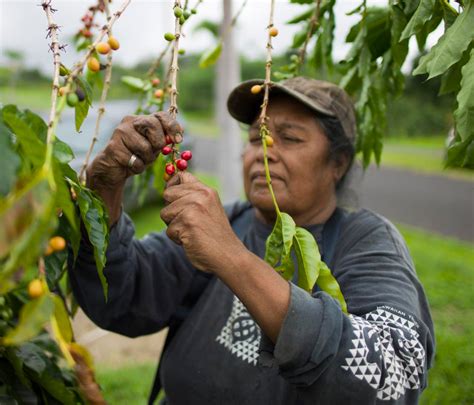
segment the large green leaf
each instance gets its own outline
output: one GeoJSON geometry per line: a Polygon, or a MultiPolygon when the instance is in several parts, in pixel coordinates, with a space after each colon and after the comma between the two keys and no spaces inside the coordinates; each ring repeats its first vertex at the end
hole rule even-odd
{"type": "Polygon", "coordinates": [[[50,294],[45,294],[40,297],[24,305],[20,311],[19,321],[17,326],[6,334],[2,341],[3,345],[18,345],[36,336],[48,321],[54,309],[54,304],[50,294]]]}
{"type": "Polygon", "coordinates": [[[413,73],[414,75],[428,73],[428,79],[435,77],[447,71],[453,65],[460,60],[464,52],[469,46],[474,39],[474,2],[469,1],[463,12],[458,16],[456,20],[440,39],[436,45],[431,49],[429,53],[421,58],[418,66],[413,73]]]}
{"type": "Polygon", "coordinates": [[[54,295],[53,300],[54,298],[54,316],[62,336],[62,339],[67,343],[71,343],[73,339],[73,332],[69,316],[63,301],[58,295],[54,295]]]}
{"type": "Polygon", "coordinates": [[[44,132],[42,127],[34,114],[28,111],[22,112],[14,105],[7,105],[2,110],[3,121],[11,130],[15,135],[23,157],[27,161],[31,161],[33,165],[37,167],[41,165],[44,160],[46,147],[41,138],[42,133],[44,132]]]}
{"type": "Polygon", "coordinates": [[[266,246],[265,261],[273,267],[275,267],[282,258],[287,258],[290,253],[294,235],[296,231],[296,226],[291,216],[285,213],[281,213],[277,215],[274,227],[266,242],[266,246]]]}
{"type": "Polygon", "coordinates": [[[436,1],[437,0],[421,0],[415,12],[412,17],[409,21],[401,35],[400,40],[401,41],[409,38],[413,35],[419,32],[423,27],[426,22],[431,18],[436,1]]]}
{"type": "Polygon", "coordinates": [[[311,293],[312,290],[319,276],[319,263],[321,259],[318,246],[312,234],[304,228],[297,227],[293,243],[298,265],[298,286],[311,293]]]}
{"type": "Polygon", "coordinates": [[[1,111],[0,113],[0,149],[2,152],[2,157],[0,160],[0,172],[2,175],[2,179],[0,182],[0,196],[4,197],[9,193],[16,181],[16,173],[20,164],[20,160],[13,148],[12,141],[12,135],[10,131],[3,122],[1,111]]]}
{"type": "Polygon", "coordinates": [[[453,92],[457,93],[459,91],[461,84],[462,74],[461,70],[465,64],[469,61],[472,48],[474,50],[474,41],[469,48],[465,51],[461,59],[455,64],[449,68],[447,72],[441,77],[441,84],[439,92],[439,96],[453,92]]]}
{"type": "Polygon", "coordinates": [[[221,54],[223,45],[222,41],[219,41],[216,46],[210,49],[203,53],[199,61],[199,67],[202,68],[206,68],[216,63],[219,58],[221,54]]]}
{"type": "Polygon", "coordinates": [[[121,79],[122,83],[123,83],[128,86],[131,90],[136,91],[143,92],[149,89],[149,84],[145,82],[141,79],[136,77],[130,76],[123,76],[121,79]]]}
{"type": "Polygon", "coordinates": [[[457,101],[458,107],[454,113],[454,116],[456,124],[456,130],[460,137],[463,141],[469,138],[472,138],[474,133],[474,48],[471,51],[469,60],[462,69],[461,87],[457,96],[457,101]]]}
{"type": "Polygon", "coordinates": [[[81,217],[87,231],[89,239],[93,246],[94,254],[99,278],[102,285],[105,298],[107,301],[108,293],[108,286],[107,281],[103,272],[106,260],[106,251],[108,243],[108,220],[106,211],[101,201],[89,190],[84,188],[77,189],[78,198],[77,202],[80,210],[81,217]]]}
{"type": "Polygon", "coordinates": [[[79,102],[77,103],[75,107],[75,125],[76,131],[80,131],[82,125],[88,114],[90,105],[84,100],[85,101],[79,102]]]}
{"type": "Polygon", "coordinates": [[[336,279],[335,279],[327,265],[323,261],[319,261],[319,276],[317,280],[317,284],[321,290],[326,292],[332,297],[338,301],[344,313],[347,313],[347,305],[344,298],[339,285],[336,279]]]}
{"type": "Polygon", "coordinates": [[[70,146],[66,143],[56,138],[54,143],[53,150],[54,157],[60,162],[63,163],[68,163],[72,160],[74,159],[74,154],[70,146]]]}

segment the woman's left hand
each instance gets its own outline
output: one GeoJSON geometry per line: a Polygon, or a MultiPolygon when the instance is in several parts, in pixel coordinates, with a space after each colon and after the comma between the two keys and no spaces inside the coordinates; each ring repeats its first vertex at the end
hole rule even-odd
{"type": "Polygon", "coordinates": [[[164,192],[163,197],[168,204],[161,210],[160,216],[168,226],[166,233],[175,243],[182,245],[188,258],[197,269],[207,272],[216,273],[227,265],[231,259],[237,257],[246,249],[233,231],[221,203],[217,192],[203,184],[188,172],[179,172],[170,179],[164,192]]]}

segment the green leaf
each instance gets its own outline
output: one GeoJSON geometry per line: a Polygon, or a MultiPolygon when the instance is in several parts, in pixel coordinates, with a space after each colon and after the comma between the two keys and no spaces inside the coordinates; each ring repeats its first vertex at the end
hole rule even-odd
{"type": "Polygon", "coordinates": [[[426,22],[430,19],[433,13],[434,7],[437,0],[421,0],[417,9],[412,17],[409,21],[401,35],[400,41],[407,39],[421,30],[426,22]]]}
{"type": "Polygon", "coordinates": [[[107,281],[103,272],[106,260],[106,253],[108,242],[108,220],[106,212],[102,202],[89,190],[81,187],[78,191],[78,198],[77,202],[80,210],[82,220],[84,224],[90,241],[93,246],[95,260],[99,278],[101,282],[105,299],[107,302],[108,292],[108,286],[107,281]]]}
{"type": "Polygon", "coordinates": [[[18,325],[14,329],[9,331],[5,336],[2,343],[6,345],[18,345],[36,336],[48,321],[53,311],[54,307],[53,301],[49,294],[45,294],[40,297],[27,303],[21,308],[20,312],[18,325]]]}
{"type": "Polygon", "coordinates": [[[458,107],[454,113],[455,123],[456,130],[460,137],[463,141],[474,136],[474,49],[472,49],[470,55],[470,60],[463,66],[462,71],[461,87],[457,97],[457,101],[458,107]]]}
{"type": "Polygon", "coordinates": [[[1,110],[0,111],[0,149],[2,152],[2,159],[0,159],[0,173],[2,173],[2,180],[0,183],[0,196],[5,196],[9,193],[16,181],[16,173],[20,165],[20,159],[13,149],[12,139],[12,135],[10,131],[3,122],[1,110]]]}
{"type": "Polygon", "coordinates": [[[29,380],[25,375],[23,368],[23,361],[21,357],[19,357],[18,353],[20,349],[15,347],[7,347],[4,353],[5,358],[8,360],[14,369],[17,376],[23,385],[31,389],[31,384],[29,380]]]}
{"type": "Polygon", "coordinates": [[[297,227],[295,233],[293,246],[295,251],[298,265],[298,286],[311,293],[314,286],[319,275],[319,263],[321,259],[318,246],[312,234],[304,228],[297,227]]]}
{"type": "Polygon", "coordinates": [[[391,27],[391,49],[393,60],[395,64],[394,68],[401,67],[405,60],[408,53],[408,40],[400,41],[400,36],[402,31],[408,22],[404,13],[399,5],[392,5],[390,9],[392,22],[391,27]]]}
{"type": "Polygon", "coordinates": [[[323,261],[319,261],[319,276],[317,280],[317,284],[321,290],[327,293],[337,301],[340,305],[343,312],[347,314],[347,305],[344,298],[339,285],[336,279],[335,279],[327,265],[323,261]]]}
{"type": "Polygon", "coordinates": [[[223,45],[222,41],[219,41],[215,47],[208,50],[204,53],[202,55],[199,61],[199,67],[202,68],[206,68],[216,63],[219,58],[221,54],[223,45]]]}
{"type": "Polygon", "coordinates": [[[291,47],[294,48],[298,48],[301,46],[302,46],[306,39],[307,33],[306,29],[296,33],[293,37],[293,41],[291,47]]]}
{"type": "Polygon", "coordinates": [[[46,280],[48,284],[49,289],[52,290],[56,287],[56,283],[58,283],[60,278],[63,273],[65,262],[67,258],[68,253],[66,248],[65,250],[51,254],[45,257],[46,275],[46,280]]]}
{"type": "Polygon", "coordinates": [[[130,76],[122,76],[121,81],[131,89],[131,90],[143,92],[147,90],[147,83],[146,83],[141,79],[136,77],[130,76]]]}
{"type": "Polygon", "coordinates": [[[55,295],[53,296],[54,304],[54,316],[59,327],[63,340],[68,344],[72,342],[73,338],[73,332],[69,316],[62,300],[59,296],[55,295]]]}
{"type": "Polygon", "coordinates": [[[450,67],[448,71],[441,77],[441,84],[439,92],[439,95],[449,94],[449,93],[453,92],[457,93],[460,88],[462,76],[461,70],[464,65],[469,61],[471,50],[474,49],[474,41],[469,48],[465,51],[461,59],[457,63],[450,67]]]}
{"type": "Polygon", "coordinates": [[[70,161],[74,159],[74,154],[70,146],[66,143],[56,138],[54,143],[53,152],[54,156],[59,162],[64,163],[69,163],[70,161]]]}
{"type": "Polygon", "coordinates": [[[465,167],[470,169],[474,169],[474,137],[462,141],[458,140],[451,145],[449,147],[447,151],[447,157],[445,165],[447,167],[465,167]]]}
{"type": "Polygon", "coordinates": [[[77,132],[79,132],[84,121],[88,114],[89,110],[89,102],[88,104],[85,100],[82,102],[78,102],[75,107],[75,127],[77,132]]]}
{"type": "Polygon", "coordinates": [[[287,256],[282,258],[279,266],[274,269],[286,280],[292,280],[292,279],[294,275],[295,268],[293,260],[291,254],[287,256]]]}
{"type": "Polygon", "coordinates": [[[474,2],[469,2],[467,6],[452,25],[439,40],[437,44],[431,49],[429,53],[421,58],[418,66],[413,73],[415,75],[429,73],[428,79],[435,77],[447,71],[453,65],[460,60],[464,52],[469,46],[474,39],[474,6],[474,2]]]}
{"type": "Polygon", "coordinates": [[[300,14],[290,20],[285,23],[288,24],[296,24],[305,21],[309,21],[313,13],[314,9],[314,7],[312,7],[300,14]]]}
{"type": "Polygon", "coordinates": [[[441,1],[439,2],[443,11],[443,19],[445,23],[445,30],[449,28],[455,21],[459,14],[449,3],[448,1],[441,1]]]}
{"type": "Polygon", "coordinates": [[[67,387],[64,382],[62,377],[59,371],[55,370],[53,367],[49,367],[49,369],[40,374],[33,371],[29,373],[30,378],[38,384],[43,388],[63,405],[76,405],[78,402],[75,394],[72,388],[67,387]]]}
{"type": "Polygon", "coordinates": [[[39,118],[29,111],[21,112],[15,105],[7,105],[2,110],[3,121],[11,130],[15,135],[22,155],[26,161],[30,161],[35,167],[39,167],[44,161],[46,147],[45,146],[41,139],[44,131],[37,118],[39,118]]]}
{"type": "Polygon", "coordinates": [[[291,216],[285,213],[280,213],[277,217],[274,227],[266,242],[266,252],[264,260],[273,267],[275,267],[281,259],[289,256],[291,249],[293,238],[296,231],[296,226],[291,216]]]}
{"type": "Polygon", "coordinates": [[[85,102],[90,105],[92,104],[93,96],[93,94],[91,86],[87,80],[81,75],[79,75],[76,79],[76,84],[84,91],[86,98],[85,97],[85,102]]]}
{"type": "Polygon", "coordinates": [[[15,349],[17,355],[24,365],[30,369],[38,373],[42,373],[46,368],[47,364],[46,363],[48,359],[44,350],[37,345],[31,342],[28,342],[15,349]]]}

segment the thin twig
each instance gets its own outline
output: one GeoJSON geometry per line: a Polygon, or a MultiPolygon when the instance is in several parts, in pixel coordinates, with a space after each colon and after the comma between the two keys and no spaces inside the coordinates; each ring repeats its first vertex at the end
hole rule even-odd
{"type": "Polygon", "coordinates": [[[317,28],[319,28],[319,24],[321,0],[315,0],[315,9],[310,20],[309,25],[309,29],[308,29],[304,44],[302,46],[299,51],[298,66],[298,71],[304,63],[305,58],[308,44],[312,36],[317,28]]]}
{"type": "MultiPolygon", "coordinates": [[[[110,85],[112,73],[112,68],[113,50],[110,50],[107,56],[107,61],[104,78],[104,83],[102,91],[101,96],[93,137],[80,172],[79,178],[82,183],[86,182],[85,181],[85,173],[92,153],[99,136],[100,127],[100,123],[103,116],[105,112],[105,105],[110,85]]],[[[104,0],[104,5],[107,22],[110,22],[111,18],[110,10],[109,5],[109,0],[104,0]]],[[[112,36],[112,31],[109,27],[108,33],[109,37],[112,36]]]]}
{"type": "Polygon", "coordinates": [[[271,83],[272,52],[272,36],[270,33],[273,26],[275,0],[271,0],[270,16],[269,18],[267,46],[266,45],[267,52],[267,56],[265,68],[264,97],[261,108],[261,111],[259,119],[260,123],[260,134],[263,148],[264,164],[267,184],[269,189],[276,212],[280,215],[280,210],[273,190],[268,161],[267,150],[266,137],[270,135],[270,131],[267,125],[268,118],[267,115],[267,108],[269,100],[269,94],[271,83]]]}
{"type": "Polygon", "coordinates": [[[160,65],[164,57],[171,47],[171,42],[168,42],[167,46],[165,48],[160,54],[157,59],[153,62],[146,74],[149,77],[153,77],[156,71],[160,65]]]}
{"type": "Polygon", "coordinates": [[[53,83],[51,95],[51,107],[49,117],[47,133],[47,146],[45,164],[48,168],[52,157],[53,148],[53,144],[55,136],[54,130],[55,124],[55,119],[59,87],[60,65],[60,46],[57,33],[58,31],[58,26],[54,21],[52,15],[56,10],[51,7],[51,0],[44,0],[41,5],[46,14],[48,25],[48,34],[47,36],[51,38],[51,43],[50,48],[53,53],[54,72],[53,75],[53,83]]]}
{"type": "MultiPolygon", "coordinates": [[[[171,85],[170,99],[170,103],[169,112],[173,119],[175,119],[178,112],[177,99],[178,94],[177,87],[177,77],[179,68],[178,63],[179,45],[179,41],[181,34],[181,26],[179,18],[175,18],[175,38],[173,41],[173,45],[171,65],[169,70],[169,74],[171,85]]],[[[175,0],[174,7],[181,7],[181,0],[175,0]]]]}

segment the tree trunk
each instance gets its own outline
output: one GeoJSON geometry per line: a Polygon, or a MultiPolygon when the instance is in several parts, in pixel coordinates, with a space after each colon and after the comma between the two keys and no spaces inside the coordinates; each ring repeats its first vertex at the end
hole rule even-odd
{"type": "MultiPolygon", "coordinates": [[[[243,144],[240,134],[240,129],[237,122],[230,116],[227,110],[227,98],[231,91],[240,81],[240,63],[238,54],[234,46],[234,37],[233,30],[225,36],[222,53],[217,65],[216,88],[216,115],[220,133],[219,144],[219,177],[221,188],[221,200],[225,203],[231,202],[241,197],[242,193],[242,172],[241,155],[243,144]]],[[[221,26],[221,34],[229,25],[232,18],[232,0],[223,0],[223,18],[221,26]]]]}

